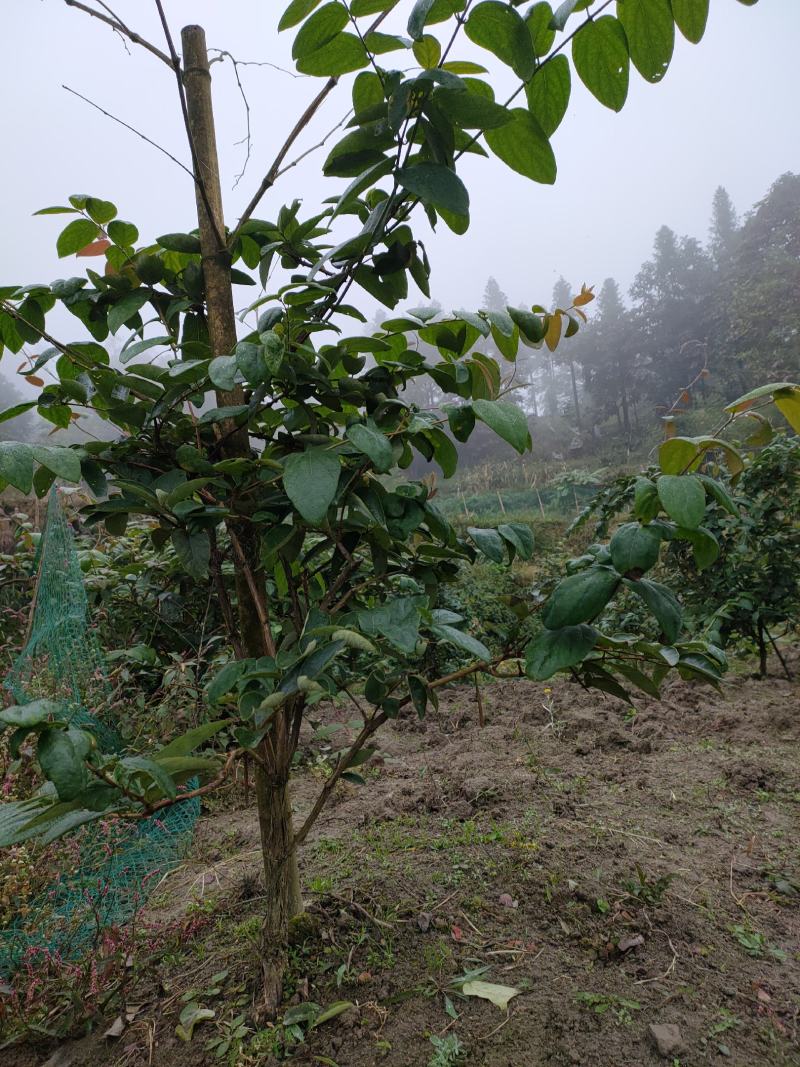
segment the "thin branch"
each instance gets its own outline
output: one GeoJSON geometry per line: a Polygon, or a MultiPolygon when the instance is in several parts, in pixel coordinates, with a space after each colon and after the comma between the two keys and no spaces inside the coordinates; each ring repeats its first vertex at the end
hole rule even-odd
{"type": "MultiPolygon", "coordinates": [[[[246,222],[250,219],[263,196],[274,183],[281,172],[281,166],[291,147],[312,119],[323,102],[338,83],[338,76],[331,76],[297,121],[266,173],[258,189],[245,209],[229,239],[228,247],[232,248],[246,222]]],[[[374,20],[367,31],[367,35],[377,29],[389,12],[385,11],[374,20]]]]}
{"type": "Polygon", "coordinates": [[[194,182],[195,176],[191,169],[187,167],[167,150],[138,130],[111,113],[87,97],[63,83],[61,87],[99,111],[106,117],[119,124],[165,155],[189,175],[194,182]]]}
{"type": "Polygon", "coordinates": [[[128,28],[116,14],[104,3],[102,5],[109,14],[104,14],[77,0],[64,0],[66,5],[78,9],[110,26],[114,31],[150,52],[168,66],[173,68],[173,63],[165,53],[135,32],[128,28]]]}
{"type": "Polygon", "coordinates": [[[190,149],[195,182],[199,189],[208,218],[220,251],[226,247],[224,238],[217,225],[216,219],[210,203],[204,179],[200,172],[198,159],[190,124],[183,80],[184,73],[172,37],[161,0],[154,0],[168,46],[171,59],[171,65],[175,73],[184,125],[190,149]]]}
{"type": "Polygon", "coordinates": [[[308,148],[280,169],[275,176],[275,180],[297,165],[304,159],[315,151],[324,146],[328,140],[336,131],[342,127],[352,112],[352,107],[336,125],[332,127],[318,143],[308,148]]]}
{"type": "Polygon", "coordinates": [[[236,144],[246,143],[246,157],[241,171],[235,178],[233,187],[236,188],[245,173],[250,160],[252,143],[251,130],[251,110],[238,71],[239,63],[231,53],[225,50],[213,49],[219,53],[219,61],[222,62],[227,56],[233,65],[235,79],[244,105],[246,118],[246,136],[236,144]]]}
{"type": "MultiPolygon", "coordinates": [[[[279,72],[286,74],[296,79],[305,79],[311,76],[294,72],[278,65],[267,61],[254,61],[234,60],[240,66],[254,66],[267,67],[279,72]]],[[[233,56],[225,50],[214,48],[209,48],[209,52],[215,52],[219,53],[219,59],[211,60],[210,65],[215,62],[222,62],[225,55],[228,55],[233,60],[233,56]]]]}
{"type": "Polygon", "coordinates": [[[237,225],[229,239],[228,246],[232,248],[240,234],[245,223],[250,219],[263,196],[274,183],[280,171],[280,167],[293,144],[311,120],[326,98],[335,87],[338,82],[338,77],[331,77],[301,115],[267,171],[256,192],[242,214],[237,225]]]}

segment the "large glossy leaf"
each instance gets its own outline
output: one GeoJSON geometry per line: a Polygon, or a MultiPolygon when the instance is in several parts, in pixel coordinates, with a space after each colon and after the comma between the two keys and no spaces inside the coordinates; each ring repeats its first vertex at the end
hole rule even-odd
{"type": "Polygon", "coordinates": [[[588,22],[580,28],[573,40],[572,47],[573,63],[579,76],[589,91],[604,105],[616,111],[621,110],[627,97],[630,64],[627,40],[620,22],[614,16],[604,15],[588,22]]]}
{"type": "Polygon", "coordinates": [[[701,524],[705,514],[706,495],[703,483],[694,475],[663,475],[657,479],[657,491],[662,505],[669,516],[680,526],[695,528],[701,524]]]}
{"type": "Polygon", "coordinates": [[[338,37],[349,21],[346,7],[337,0],[325,4],[306,20],[294,39],[291,56],[297,61],[324,47],[338,37]]]}
{"type": "Polygon", "coordinates": [[[373,425],[356,423],[347,428],[346,436],[355,447],[372,461],[375,468],[379,473],[387,473],[393,465],[394,459],[391,443],[385,435],[373,425]]]}
{"type": "Polygon", "coordinates": [[[171,536],[173,547],[184,568],[189,575],[197,580],[201,580],[207,576],[210,557],[210,543],[208,535],[205,531],[198,531],[188,532],[182,529],[174,529],[171,536]]]}
{"type": "Polygon", "coordinates": [[[98,226],[93,222],[87,219],[75,219],[65,228],[58,237],[56,246],[59,259],[76,253],[92,242],[98,235],[100,231],[98,226]]]}
{"type": "Polygon", "coordinates": [[[482,553],[493,562],[502,563],[505,558],[505,553],[503,540],[499,533],[493,528],[478,528],[469,526],[467,532],[482,553]]]}
{"type": "Polygon", "coordinates": [[[644,600],[648,607],[657,620],[668,643],[672,644],[678,639],[682,626],[682,609],[674,595],[667,587],[648,579],[633,581],[625,579],[625,586],[644,600]]]}
{"type": "Polygon", "coordinates": [[[546,629],[532,641],[526,647],[525,668],[527,676],[537,680],[546,680],[558,671],[574,666],[583,661],[595,645],[598,634],[593,627],[583,624],[553,630],[546,629]]]}
{"type": "Polygon", "coordinates": [[[435,0],[416,0],[410,14],[407,26],[408,35],[415,41],[422,38],[425,25],[428,16],[435,0]]]}
{"type": "Polygon", "coordinates": [[[609,567],[595,565],[562,580],[548,599],[542,614],[542,620],[546,628],[556,630],[591,621],[602,611],[614,594],[621,579],[619,574],[609,567]]]}
{"type": "Polygon", "coordinates": [[[522,81],[527,81],[533,74],[536,61],[529,29],[520,14],[511,6],[498,0],[485,0],[472,8],[465,26],[466,35],[476,44],[490,51],[510,67],[522,81]]]}
{"type": "Polygon", "coordinates": [[[42,445],[38,446],[33,445],[33,455],[35,460],[59,477],[72,482],[79,482],[81,478],[81,462],[77,452],[70,448],[63,447],[42,445]]]}
{"type": "Polygon", "coordinates": [[[480,641],[471,635],[446,624],[434,624],[430,626],[430,631],[441,640],[465,652],[470,656],[483,662],[490,662],[492,657],[490,650],[480,641]]]}
{"type": "Polygon", "coordinates": [[[12,705],[0,711],[0,723],[17,728],[31,728],[48,722],[58,718],[62,706],[49,699],[42,698],[23,705],[12,705]]]}
{"type": "Polygon", "coordinates": [[[527,85],[526,92],[529,110],[547,137],[551,137],[560,124],[566,112],[571,92],[571,78],[568,58],[558,54],[538,69],[527,85]]]}
{"type": "Polygon", "coordinates": [[[609,548],[613,565],[619,573],[625,575],[632,571],[643,573],[652,568],[658,560],[661,540],[657,531],[649,526],[643,526],[638,523],[628,523],[621,526],[611,539],[609,548]]]}
{"type": "Polygon", "coordinates": [[[485,138],[493,153],[515,171],[535,181],[546,184],[554,184],[556,177],[557,169],[555,157],[547,137],[534,116],[528,111],[522,108],[515,108],[510,111],[512,118],[510,122],[500,127],[486,131],[485,138]]]}
{"type": "Polygon", "coordinates": [[[511,554],[512,559],[515,550],[519,555],[522,560],[530,559],[534,550],[534,536],[530,527],[524,523],[504,523],[497,526],[497,531],[512,549],[511,554]]]}
{"type": "Polygon", "coordinates": [[[698,43],[704,35],[709,11],[709,0],[671,0],[672,13],[677,26],[686,39],[693,43],[698,43]]]}
{"type": "Polygon", "coordinates": [[[296,64],[298,71],[308,75],[326,77],[336,77],[363,68],[369,64],[369,56],[362,42],[356,35],[342,32],[326,44],[305,54],[296,64]]]}
{"type": "Polygon", "coordinates": [[[421,619],[420,608],[425,602],[425,597],[401,597],[390,601],[376,608],[358,612],[358,627],[366,634],[375,638],[384,638],[400,651],[410,655],[415,651],[419,635],[419,628],[421,619]]]}
{"type": "Polygon", "coordinates": [[[423,162],[400,169],[397,173],[397,181],[404,189],[420,198],[423,202],[452,212],[458,215],[467,215],[469,210],[469,195],[464,184],[454,171],[442,164],[423,162]]]}
{"type": "Polygon", "coordinates": [[[319,4],[321,0],[292,0],[285,10],[279,22],[278,27],[279,31],[292,27],[303,21],[319,4]]]}
{"type": "Polygon", "coordinates": [[[509,401],[480,399],[473,402],[472,407],[476,417],[482,421],[500,437],[512,446],[518,453],[523,454],[530,445],[530,434],[525,414],[517,405],[509,401]]]}
{"type": "Polygon", "coordinates": [[[114,333],[137,313],[147,302],[150,296],[149,290],[143,289],[138,289],[127,294],[112,305],[108,312],[107,320],[109,330],[114,333]]]}
{"type": "Polygon", "coordinates": [[[468,92],[452,89],[442,89],[437,92],[435,99],[450,120],[464,129],[490,129],[505,125],[512,120],[512,112],[487,97],[475,92],[468,92]]]}
{"type": "Polygon", "coordinates": [[[336,494],[341,469],[340,460],[335,453],[327,449],[317,448],[290,455],[284,462],[283,484],[288,497],[301,516],[311,525],[320,525],[326,520],[328,510],[336,494]]]}
{"type": "Polygon", "coordinates": [[[27,496],[31,491],[33,482],[33,451],[30,445],[21,442],[9,441],[0,441],[0,479],[1,479],[27,496]]]}
{"type": "Polygon", "coordinates": [[[617,11],[627,39],[631,61],[645,80],[655,83],[663,78],[671,60],[674,47],[674,22],[669,0],[618,0],[617,11]]]}
{"type": "Polygon", "coordinates": [[[81,756],[67,731],[59,728],[48,728],[40,734],[37,749],[37,758],[43,773],[54,785],[60,799],[66,801],[72,800],[85,787],[87,774],[81,756]]]}

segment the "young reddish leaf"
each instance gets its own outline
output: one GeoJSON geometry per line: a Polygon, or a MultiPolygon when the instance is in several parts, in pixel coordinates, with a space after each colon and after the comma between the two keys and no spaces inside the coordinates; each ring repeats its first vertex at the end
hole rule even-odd
{"type": "Polygon", "coordinates": [[[105,238],[101,238],[92,242],[76,252],[76,257],[90,257],[102,255],[110,246],[111,242],[105,238]]]}

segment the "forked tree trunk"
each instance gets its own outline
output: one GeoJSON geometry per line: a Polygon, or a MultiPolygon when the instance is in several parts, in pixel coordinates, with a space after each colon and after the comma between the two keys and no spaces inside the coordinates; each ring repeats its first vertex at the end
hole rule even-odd
{"type": "MultiPolygon", "coordinates": [[[[198,174],[204,187],[195,186],[209,334],[213,356],[233,354],[237,339],[231,277],[231,257],[224,242],[225,233],[211,92],[211,83],[204,29],[190,25],[182,30],[183,74],[189,124],[198,174]]],[[[274,1014],[281,1000],[283,974],[287,957],[289,920],[302,909],[296,854],[290,851],[293,831],[288,782],[292,755],[288,711],[277,714],[270,741],[262,743],[255,787],[267,894],[262,935],[262,967],[264,978],[264,1014],[274,1014]]],[[[266,631],[259,605],[267,604],[264,576],[260,567],[258,539],[249,520],[231,521],[228,528],[242,555],[235,554],[235,579],[241,643],[246,657],[258,657],[267,654],[271,637],[266,631]]],[[[223,450],[226,457],[251,455],[247,431],[222,422],[223,450]]],[[[218,406],[237,405],[245,401],[241,386],[229,392],[217,391],[218,406]]],[[[246,496],[233,501],[234,509],[245,516],[251,508],[246,496]]]]}

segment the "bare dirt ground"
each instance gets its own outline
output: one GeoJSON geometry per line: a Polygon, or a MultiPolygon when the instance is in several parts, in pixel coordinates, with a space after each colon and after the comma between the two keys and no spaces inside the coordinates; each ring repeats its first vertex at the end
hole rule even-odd
{"type": "MultiPolygon", "coordinates": [[[[397,721],[380,736],[380,751],[363,769],[366,785],[342,785],[300,858],[309,920],[296,931],[287,986],[287,1003],[351,1001],[353,1007],[298,1039],[280,1028],[257,1028],[250,1018],[255,977],[252,941],[258,926],[259,864],[256,820],[249,808],[213,809],[203,820],[187,860],[161,885],[149,913],[167,919],[190,911],[204,919],[201,931],[148,969],[127,993],[131,1022],[118,1038],[99,1037],[107,1023],[77,1044],[0,1051],[0,1065],[63,1067],[208,1067],[216,1063],[268,1067],[285,1060],[300,1065],[443,1067],[458,1063],[483,1067],[690,1067],[701,1064],[800,1066],[800,911],[798,742],[800,738],[800,683],[732,677],[721,694],[705,686],[673,682],[661,703],[642,701],[635,715],[618,702],[559,681],[551,689],[524,681],[495,682],[483,689],[486,727],[479,729],[473,688],[452,689],[429,721],[397,721]],[[518,989],[506,1011],[476,996],[460,996],[457,978],[482,967],[481,980],[518,989]],[[216,1013],[198,1025],[190,1044],[175,1036],[183,996],[216,1013]],[[218,1059],[209,1043],[228,1034],[241,1014],[241,1049],[218,1059]],[[460,1043],[463,1058],[437,1059],[431,1036],[460,1043]]],[[[313,742],[298,773],[293,802],[302,816],[324,776],[325,747],[313,742]]],[[[328,709],[327,721],[346,720],[353,709],[328,709]]]]}

